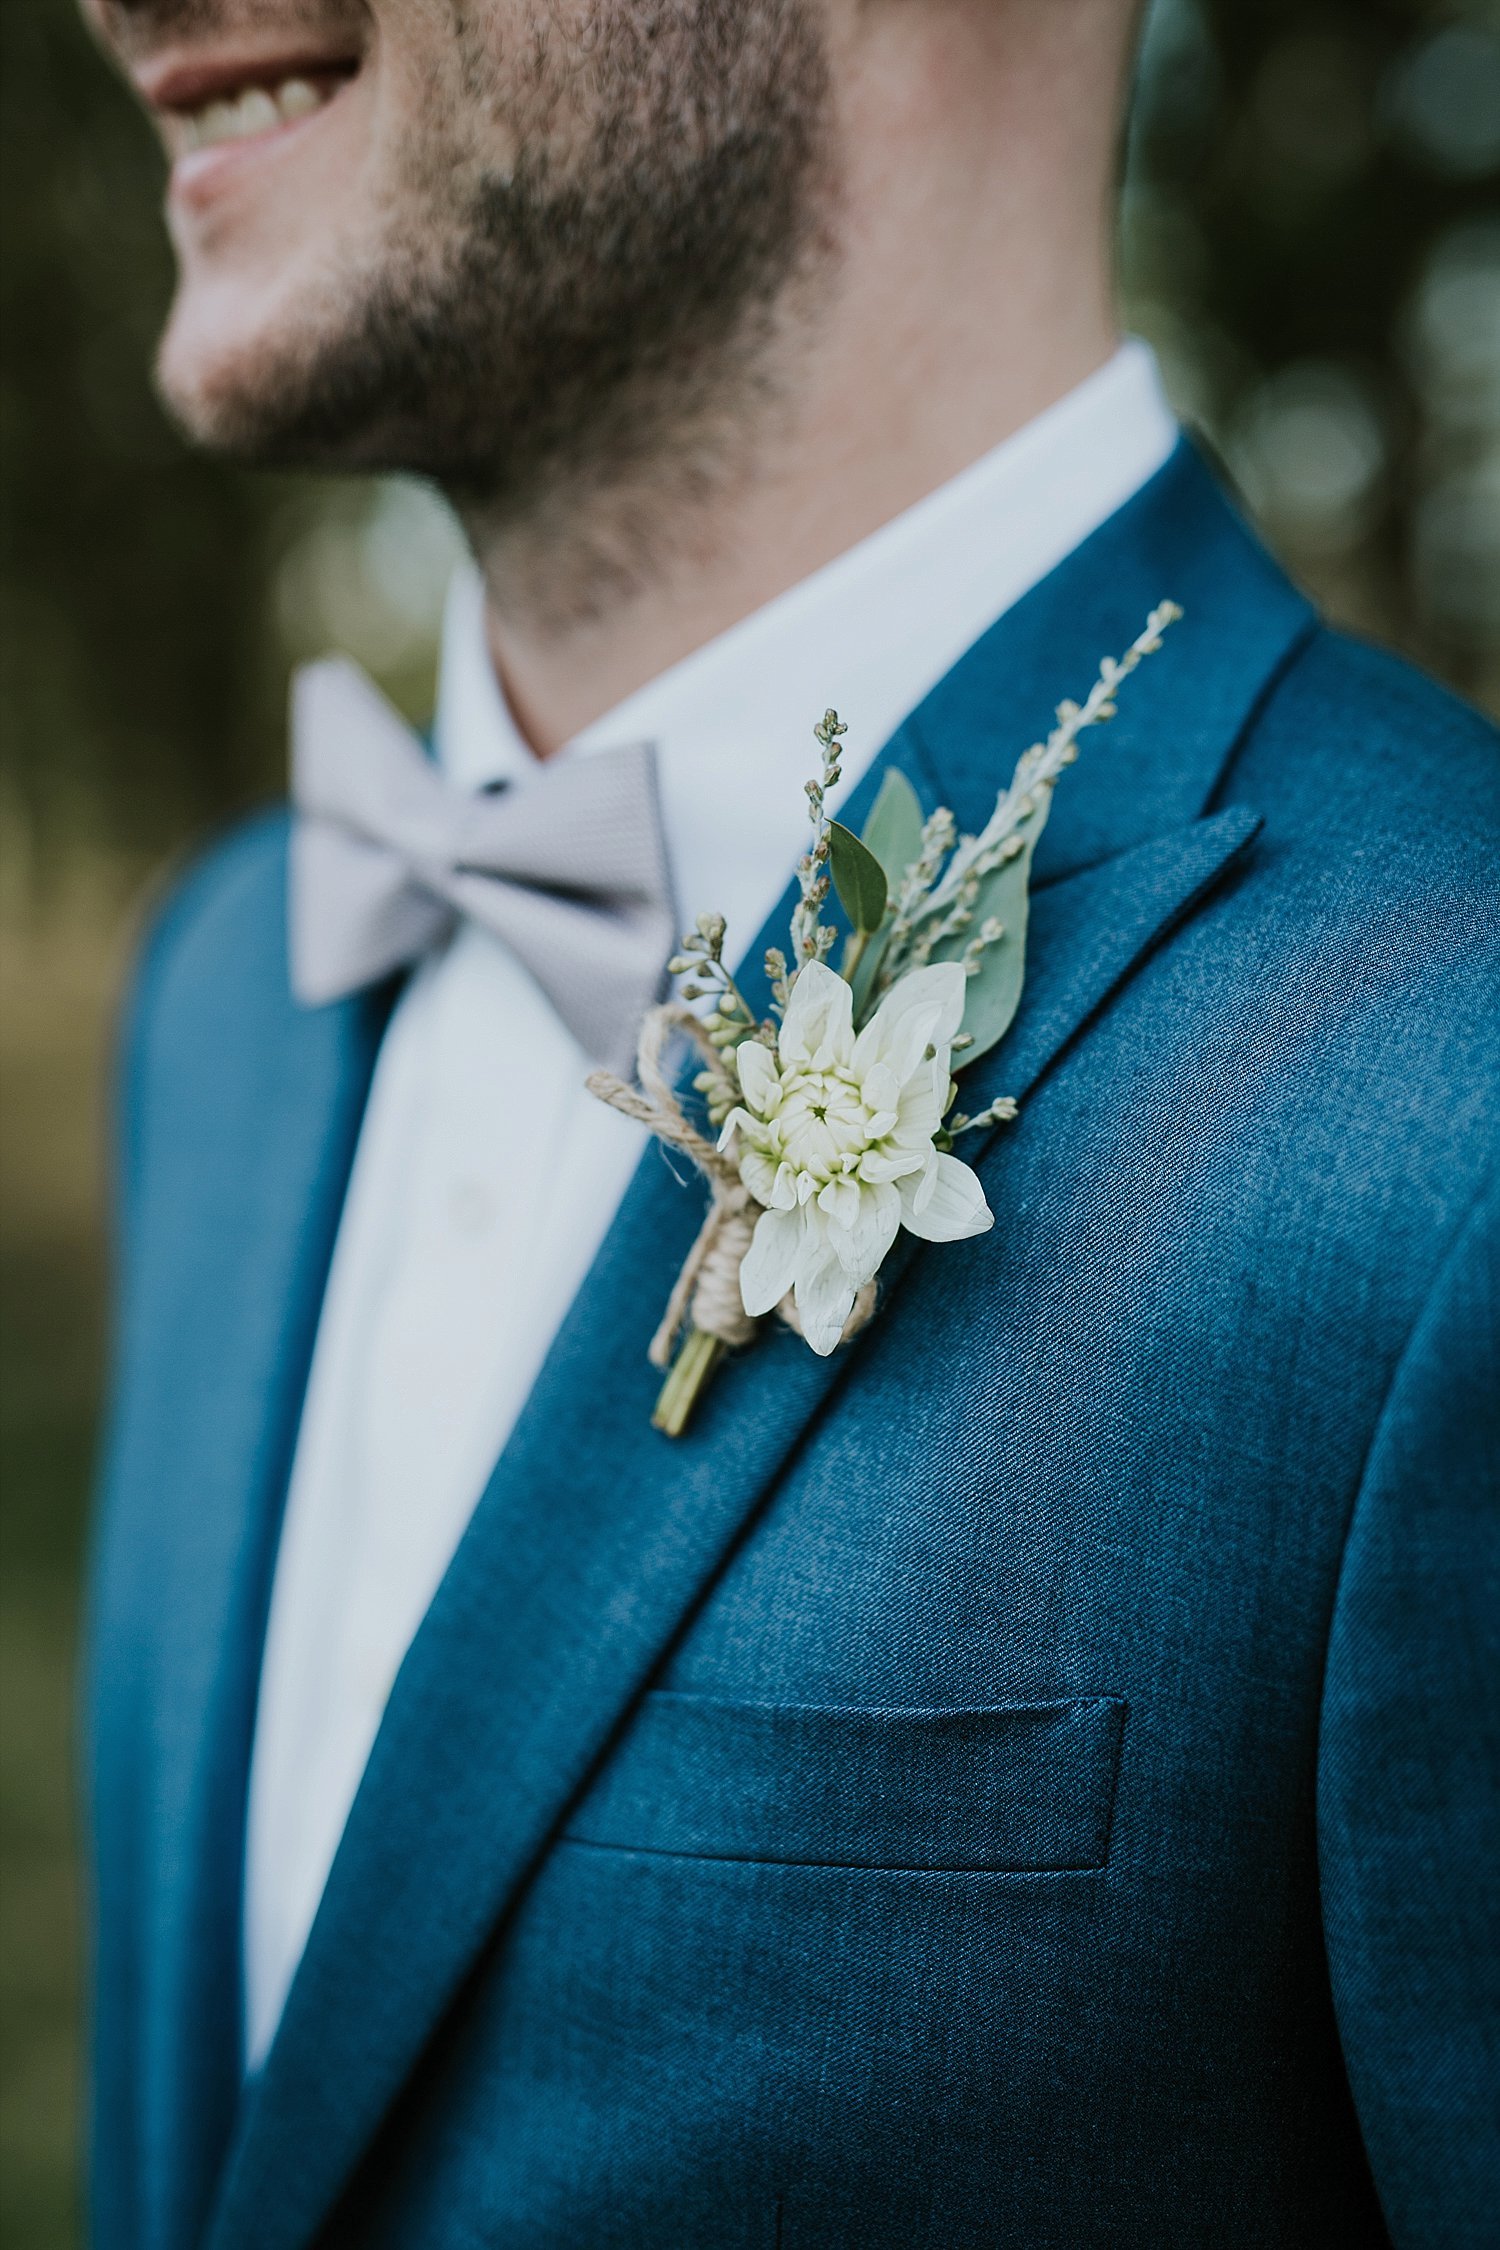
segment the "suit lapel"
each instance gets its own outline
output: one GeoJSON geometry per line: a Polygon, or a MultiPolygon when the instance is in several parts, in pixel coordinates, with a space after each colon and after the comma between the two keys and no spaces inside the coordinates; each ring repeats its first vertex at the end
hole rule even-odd
{"type": "Polygon", "coordinates": [[[1238,740],[1257,705],[1315,624],[1309,606],[1230,509],[1198,456],[1185,441],[1160,473],[1091,539],[1001,619],[924,701],[905,729],[963,827],[978,827],[1019,748],[1050,724],[1052,708],[1063,695],[1083,697],[1104,654],[1117,654],[1133,639],[1156,601],[1175,598],[1186,613],[1122,692],[1118,718],[1082,739],[1079,765],[1061,780],[1034,862],[1034,884],[1041,887],[1199,817],[1213,802],[1238,740]]]}
{"type": "MultiPolygon", "coordinates": [[[[212,2234],[216,2250],[294,2250],[315,2233],[460,1983],[659,1659],[834,1387],[858,1378],[858,1345],[823,1362],[778,1327],[721,1372],[685,1441],[668,1441],[648,1426],[658,1378],[646,1361],[647,1340],[701,1215],[701,1192],[650,1151],[571,1311],[398,1678],[263,2076],[249,2103],[212,2234]]],[[[970,826],[980,820],[1036,722],[1062,694],[1086,689],[1102,652],[1123,646],[1164,593],[1199,607],[1204,622],[1156,660],[1154,692],[1135,697],[1058,792],[1059,841],[1038,871],[1027,992],[1014,1034],[964,1094],[1027,1090],[1139,960],[1246,848],[1258,822],[1242,808],[1199,820],[1255,699],[1308,626],[1308,612],[1225,511],[1196,460],[1184,451],[1139,499],[981,641],[896,739],[864,783],[850,817],[871,799],[885,765],[901,762],[928,801],[940,793],[970,826]],[[1092,791],[1102,800],[1086,815],[1065,815],[1068,800],[1092,791]]]]}
{"type": "Polygon", "coordinates": [[[311,1016],[293,1007],[284,974],[284,844],[280,826],[237,847],[238,863],[216,869],[217,897],[180,945],[169,925],[143,972],[133,1127],[159,1119],[125,1184],[128,1284],[121,1340],[123,1413],[113,1435],[105,1505],[112,1612],[95,1620],[100,1823],[114,1789],[134,1792],[131,1851],[145,1855],[152,1919],[134,1932],[145,2040],[139,2083],[128,2094],[141,2110],[145,2239],[165,2250],[197,2240],[231,2128],[240,2084],[239,1937],[243,1810],[269,1564],[328,1258],[387,1003],[370,996],[311,1016]],[[153,1715],[148,1776],[138,1773],[139,1735],[110,1748],[110,1729],[145,1691],[153,1715]]]}

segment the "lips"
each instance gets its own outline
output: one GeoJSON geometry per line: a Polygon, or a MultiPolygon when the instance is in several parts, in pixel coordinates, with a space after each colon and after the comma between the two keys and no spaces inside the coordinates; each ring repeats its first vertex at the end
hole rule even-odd
{"type": "Polygon", "coordinates": [[[315,113],[331,96],[305,77],[293,76],[269,87],[253,86],[230,98],[213,100],[193,111],[168,114],[163,120],[169,145],[174,156],[256,136],[315,113]]]}
{"type": "Polygon", "coordinates": [[[357,56],[166,60],[138,73],[137,85],[154,113],[173,166],[200,153],[264,139],[304,123],[329,105],[360,68],[357,56]]]}

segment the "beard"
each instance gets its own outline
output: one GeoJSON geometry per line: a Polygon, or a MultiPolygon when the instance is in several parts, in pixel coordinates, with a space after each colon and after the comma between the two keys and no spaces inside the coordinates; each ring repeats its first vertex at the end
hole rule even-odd
{"type": "Polygon", "coordinates": [[[566,487],[630,484],[673,453],[679,478],[731,447],[749,400],[768,393],[767,350],[793,279],[817,269],[831,249],[828,66],[813,0],[598,0],[565,33],[554,0],[532,0],[504,58],[457,12],[362,249],[347,251],[308,311],[244,357],[195,434],[237,457],[268,465],[418,472],[497,527],[526,517],[566,487]],[[509,151],[503,169],[485,158],[485,141],[509,151]]]}

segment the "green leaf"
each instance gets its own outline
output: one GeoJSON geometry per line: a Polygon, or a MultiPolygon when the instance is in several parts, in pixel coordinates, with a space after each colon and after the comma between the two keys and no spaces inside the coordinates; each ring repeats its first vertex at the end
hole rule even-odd
{"type": "Polygon", "coordinates": [[[907,867],[919,856],[924,820],[918,796],[905,774],[894,767],[888,770],[862,833],[862,841],[879,862],[891,887],[897,886],[907,867]]]}
{"type": "Polygon", "coordinates": [[[885,911],[888,892],[887,878],[879,860],[854,833],[836,821],[829,824],[830,866],[834,888],[856,932],[871,933],[878,929],[885,911]]]}
{"type": "Polygon", "coordinates": [[[977,972],[968,980],[962,1029],[974,1042],[953,1057],[952,1067],[956,1075],[994,1047],[1009,1028],[1017,1010],[1023,989],[1030,871],[1033,852],[1050,808],[1050,793],[1042,793],[1038,807],[1019,832],[1025,841],[1022,852],[992,871],[981,883],[969,928],[934,951],[934,959],[960,958],[969,939],[992,917],[1003,925],[1004,936],[983,954],[977,972]]]}

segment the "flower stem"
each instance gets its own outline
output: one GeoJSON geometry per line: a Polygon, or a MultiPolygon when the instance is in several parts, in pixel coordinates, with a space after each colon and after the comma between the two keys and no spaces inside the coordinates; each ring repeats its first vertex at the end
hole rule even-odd
{"type": "Polygon", "coordinates": [[[664,1383],[651,1418],[654,1427],[673,1437],[682,1435],[700,1396],[714,1372],[724,1347],[719,1339],[696,1328],[690,1328],[664,1383]]]}
{"type": "Polygon", "coordinates": [[[871,933],[866,930],[856,930],[849,939],[838,971],[847,983],[852,985],[861,960],[865,952],[871,933]]]}

